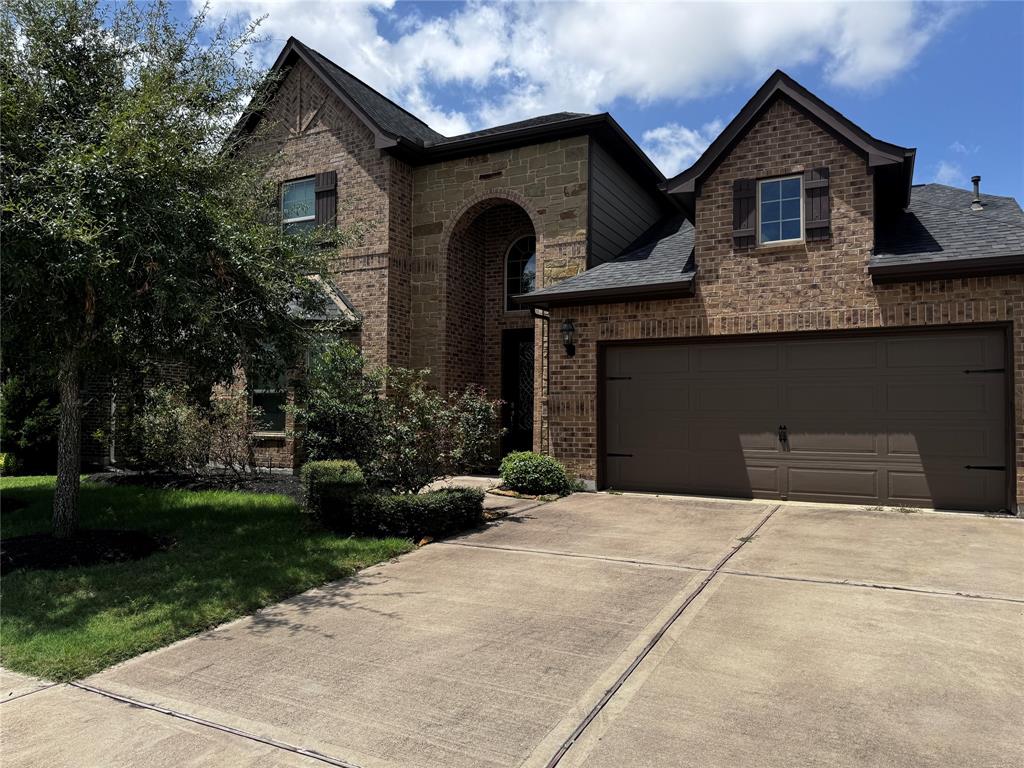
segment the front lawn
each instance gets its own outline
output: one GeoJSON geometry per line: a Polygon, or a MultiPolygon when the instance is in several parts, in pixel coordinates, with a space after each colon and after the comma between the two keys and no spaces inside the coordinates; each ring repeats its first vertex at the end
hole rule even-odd
{"type": "MultiPolygon", "coordinates": [[[[301,511],[293,500],[278,495],[223,491],[156,490],[136,487],[114,487],[85,483],[81,491],[82,527],[140,529],[175,540],[171,548],[141,560],[52,571],[15,571],[0,578],[0,663],[9,669],[53,680],[81,678],[116,663],[253,611],[263,606],[410,550],[412,543],[401,539],[344,538],[325,531],[301,511]]],[[[0,479],[3,538],[48,531],[54,477],[17,477],[0,479]]]]}

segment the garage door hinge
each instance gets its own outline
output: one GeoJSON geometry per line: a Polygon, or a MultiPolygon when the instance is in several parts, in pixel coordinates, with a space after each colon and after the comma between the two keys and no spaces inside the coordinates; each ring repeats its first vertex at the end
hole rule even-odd
{"type": "Polygon", "coordinates": [[[609,376],[605,379],[609,381],[631,380],[633,378],[630,376],[609,376]]]}
{"type": "Polygon", "coordinates": [[[966,369],[962,372],[965,374],[992,373],[1005,373],[1007,369],[1003,368],[991,368],[987,369],[966,369]]]}
{"type": "Polygon", "coordinates": [[[625,453],[607,453],[606,456],[609,457],[633,457],[633,454],[625,453]]]}
{"type": "Polygon", "coordinates": [[[971,470],[977,470],[1000,471],[1005,471],[1008,469],[1004,464],[1003,466],[997,465],[965,465],[964,469],[971,470]]]}

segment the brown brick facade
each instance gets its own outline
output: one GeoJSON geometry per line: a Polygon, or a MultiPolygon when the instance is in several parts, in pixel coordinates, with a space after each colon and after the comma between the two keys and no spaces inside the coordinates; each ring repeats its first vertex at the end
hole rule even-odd
{"type": "Polygon", "coordinates": [[[1024,500],[1024,276],[985,277],[875,286],[866,269],[873,242],[872,180],[864,160],[785,102],[777,101],[705,181],[697,202],[695,254],[698,271],[696,295],[691,298],[563,308],[552,311],[551,327],[555,329],[566,316],[574,319],[577,331],[576,356],[568,359],[557,344],[551,347],[550,392],[546,402],[550,434],[544,446],[569,466],[574,474],[591,481],[598,477],[598,355],[601,342],[790,332],[986,323],[1012,324],[1015,413],[1017,500],[1024,500]],[[732,247],[732,180],[790,174],[821,165],[830,167],[833,235],[830,241],[772,248],[732,247]]]}

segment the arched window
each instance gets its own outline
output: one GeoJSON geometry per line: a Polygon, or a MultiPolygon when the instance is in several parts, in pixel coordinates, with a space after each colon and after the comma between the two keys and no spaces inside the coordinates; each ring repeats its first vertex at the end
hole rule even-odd
{"type": "Polygon", "coordinates": [[[520,308],[511,297],[532,291],[536,284],[536,242],[534,236],[525,236],[518,239],[510,246],[506,258],[506,310],[515,310],[520,308]]]}

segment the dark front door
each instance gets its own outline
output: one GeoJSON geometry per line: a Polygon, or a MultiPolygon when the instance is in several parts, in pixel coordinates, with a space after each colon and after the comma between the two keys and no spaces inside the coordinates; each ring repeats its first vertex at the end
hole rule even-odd
{"type": "Polygon", "coordinates": [[[506,430],[502,443],[502,455],[518,450],[531,450],[533,431],[534,330],[530,329],[504,330],[502,338],[501,397],[505,404],[503,408],[503,425],[506,430]]]}
{"type": "Polygon", "coordinates": [[[614,488],[819,501],[992,510],[1006,507],[1008,461],[1005,338],[1001,330],[953,330],[931,332],[827,336],[789,339],[614,347],[607,349],[605,393],[606,484],[614,488]]]}

